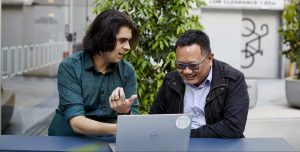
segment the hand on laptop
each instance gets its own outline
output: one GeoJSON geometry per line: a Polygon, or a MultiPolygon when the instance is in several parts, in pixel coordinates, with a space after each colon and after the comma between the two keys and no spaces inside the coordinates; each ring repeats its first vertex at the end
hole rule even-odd
{"type": "Polygon", "coordinates": [[[124,91],[122,87],[117,87],[112,93],[110,97],[109,98],[110,107],[116,111],[121,114],[130,114],[130,107],[134,101],[135,98],[137,98],[137,95],[132,95],[130,98],[126,99],[125,100],[125,96],[124,91]]]}

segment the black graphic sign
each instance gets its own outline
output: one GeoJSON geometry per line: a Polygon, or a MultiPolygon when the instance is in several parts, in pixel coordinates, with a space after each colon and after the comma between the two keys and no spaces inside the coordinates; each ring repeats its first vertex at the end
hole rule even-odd
{"type": "Polygon", "coordinates": [[[263,51],[261,48],[261,40],[264,36],[268,35],[269,28],[268,25],[264,24],[260,26],[260,29],[256,29],[256,25],[254,21],[252,19],[248,18],[244,18],[242,19],[244,27],[244,31],[242,34],[242,36],[249,39],[249,40],[246,41],[245,46],[245,47],[242,51],[242,52],[244,55],[246,62],[246,64],[245,65],[241,65],[241,68],[249,68],[254,64],[256,55],[263,55],[263,51]]]}

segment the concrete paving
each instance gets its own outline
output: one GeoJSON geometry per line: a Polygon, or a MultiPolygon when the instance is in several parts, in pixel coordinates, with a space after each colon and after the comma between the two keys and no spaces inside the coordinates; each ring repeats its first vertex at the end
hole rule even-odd
{"type": "MultiPolygon", "coordinates": [[[[248,119],[245,131],[245,136],[248,138],[262,137],[266,138],[279,137],[284,138],[295,150],[300,151],[300,131],[297,126],[300,126],[300,109],[290,107],[287,103],[285,95],[285,81],[282,79],[257,79],[257,101],[255,106],[249,110],[248,119]]],[[[56,84],[56,78],[23,77],[18,76],[3,81],[3,88],[15,92],[16,98],[15,112],[10,126],[6,129],[5,134],[46,135],[47,135],[47,129],[52,118],[55,110],[58,104],[58,98],[56,84]]]]}
{"type": "Polygon", "coordinates": [[[285,81],[282,79],[264,79],[260,80],[257,80],[257,85],[258,99],[255,107],[249,110],[247,123],[245,132],[245,136],[248,138],[262,137],[266,138],[271,137],[269,138],[277,137],[284,138],[296,151],[300,151],[300,130],[298,129],[300,125],[300,109],[293,108],[289,106],[286,100],[285,89],[285,81]]]}

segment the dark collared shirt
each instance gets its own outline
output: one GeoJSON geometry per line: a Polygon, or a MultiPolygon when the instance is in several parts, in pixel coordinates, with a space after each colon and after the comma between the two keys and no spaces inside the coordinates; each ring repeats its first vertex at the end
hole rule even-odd
{"type": "MultiPolygon", "coordinates": [[[[123,87],[127,99],[132,95],[137,93],[137,85],[135,71],[131,64],[123,60],[116,64],[111,64],[105,74],[98,72],[93,65],[90,55],[84,52],[78,52],[62,61],[59,67],[57,83],[58,83],[59,99],[59,106],[49,129],[49,135],[73,135],[74,133],[68,123],[71,118],[82,115],[101,122],[112,122],[116,120],[117,116],[117,112],[110,108],[109,103],[109,97],[114,89],[118,87],[123,87]],[[63,126],[67,124],[67,127],[63,126]]],[[[137,113],[138,100],[136,99],[132,105],[131,110],[133,113],[137,113]]]]}

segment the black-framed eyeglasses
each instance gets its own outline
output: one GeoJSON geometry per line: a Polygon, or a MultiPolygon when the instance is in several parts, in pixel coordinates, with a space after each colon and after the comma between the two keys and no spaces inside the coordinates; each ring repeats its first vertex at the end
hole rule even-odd
{"type": "Polygon", "coordinates": [[[177,69],[181,70],[185,70],[187,67],[191,70],[194,71],[199,70],[199,66],[207,59],[208,55],[206,55],[206,56],[203,60],[198,63],[191,64],[187,63],[181,63],[177,61],[176,62],[175,64],[177,69]]]}

